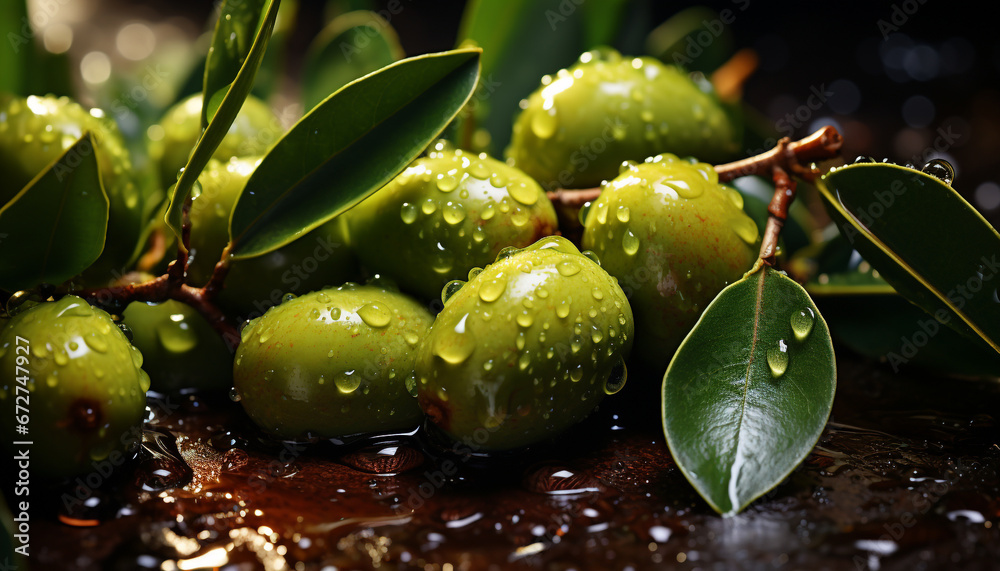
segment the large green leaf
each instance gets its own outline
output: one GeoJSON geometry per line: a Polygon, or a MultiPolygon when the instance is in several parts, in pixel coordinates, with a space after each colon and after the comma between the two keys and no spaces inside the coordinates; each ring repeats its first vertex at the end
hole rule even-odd
{"type": "Polygon", "coordinates": [[[837,380],[833,347],[825,321],[802,287],[783,274],[759,263],[744,278],[725,288],[707,308],[678,350],[668,368],[663,381],[663,425],[668,445],[679,468],[701,495],[718,513],[733,515],[781,482],[810,452],[822,432],[831,409],[837,380]]]}
{"type": "Polygon", "coordinates": [[[881,276],[841,235],[824,244],[814,255],[816,262],[815,274],[804,287],[827,317],[828,325],[835,340],[859,354],[885,362],[895,371],[905,366],[946,374],[979,377],[1000,375],[1000,356],[980,339],[970,339],[939,323],[930,315],[898,294],[881,276]]]}
{"type": "Polygon", "coordinates": [[[303,101],[305,109],[311,109],[330,95],[351,81],[380,69],[404,57],[397,35],[388,22],[372,11],[355,11],[336,17],[314,41],[306,57],[303,74],[303,101]]]}
{"type": "MultiPolygon", "coordinates": [[[[231,65],[222,63],[212,64],[217,57],[212,54],[231,53],[228,48],[220,50],[218,42],[230,37],[234,45],[244,45],[245,29],[240,33],[232,31],[235,37],[220,35],[220,28],[227,15],[256,4],[248,0],[228,0],[224,6],[206,65],[206,80],[203,109],[211,106],[214,111],[178,181],[171,191],[165,218],[167,225],[180,237],[184,204],[198,177],[227,133],[253,86],[254,78],[263,58],[278,11],[280,0],[267,0],[266,11],[258,14],[260,22],[246,56],[234,77],[224,84],[224,69],[231,70],[231,65]],[[220,66],[217,71],[212,71],[213,64],[220,66]],[[217,84],[223,85],[216,89],[217,84]]],[[[250,18],[243,13],[242,19],[250,18]]]]}
{"type": "Polygon", "coordinates": [[[24,91],[31,55],[34,49],[33,35],[27,13],[26,0],[6,0],[0,3],[0,38],[5,43],[0,49],[0,81],[0,92],[22,95],[27,95],[24,91]]]}
{"type": "Polygon", "coordinates": [[[972,337],[979,337],[1000,352],[1000,300],[997,287],[1000,283],[1000,234],[950,186],[934,176],[909,168],[886,163],[861,163],[836,169],[817,180],[818,186],[844,236],[898,292],[944,323],[972,337]]]}
{"type": "Polygon", "coordinates": [[[59,284],[83,271],[99,257],[104,247],[109,211],[109,202],[100,179],[93,138],[90,133],[86,134],[36,177],[9,202],[0,209],[0,289],[11,291],[31,288],[42,283],[59,284]]]}
{"type": "Polygon", "coordinates": [[[458,37],[460,45],[477,45],[483,49],[482,71],[483,83],[477,94],[475,105],[481,124],[491,134],[493,151],[500,154],[508,143],[514,119],[519,111],[518,102],[539,87],[541,78],[571,64],[587,47],[584,40],[584,12],[578,4],[564,0],[471,0],[466,7],[458,37]]]}
{"type": "Polygon", "coordinates": [[[249,180],[234,208],[230,224],[233,259],[254,257],[281,247],[353,206],[385,184],[423,151],[454,117],[471,96],[479,77],[479,49],[465,49],[421,56],[403,60],[349,84],[329,97],[300,120],[266,155],[249,180]]]}

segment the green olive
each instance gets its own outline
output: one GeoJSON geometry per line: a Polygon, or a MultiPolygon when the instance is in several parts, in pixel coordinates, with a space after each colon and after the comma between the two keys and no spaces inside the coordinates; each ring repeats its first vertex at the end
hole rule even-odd
{"type": "Polygon", "coordinates": [[[351,241],[363,265],[373,272],[394,280],[405,290],[427,299],[438,297],[444,284],[454,279],[465,279],[471,269],[489,264],[505,246],[523,247],[556,231],[556,217],[552,204],[537,183],[522,172],[483,154],[475,154],[453,149],[445,142],[437,142],[428,157],[419,159],[383,188],[345,214],[351,241]]]}
{"type": "MultiPolygon", "coordinates": [[[[162,137],[150,142],[150,156],[159,166],[160,178],[163,189],[167,189],[176,182],[180,171],[186,164],[201,134],[202,94],[195,94],[174,105],[164,115],[159,124],[162,137]]],[[[214,159],[225,162],[232,157],[245,157],[263,154],[284,132],[280,122],[268,105],[254,96],[248,96],[225,137],[213,154],[214,159]]]]}
{"type": "Polygon", "coordinates": [[[375,285],[347,285],[315,292],[283,302],[248,324],[242,332],[233,372],[237,398],[253,421],[266,432],[279,438],[294,439],[313,437],[330,438],[416,427],[422,417],[414,393],[415,381],[412,375],[416,346],[432,322],[432,316],[423,306],[391,288],[375,285]]]}
{"type": "Polygon", "coordinates": [[[624,363],[633,339],[633,313],[617,281],[563,237],[547,237],[522,250],[508,251],[464,284],[450,283],[445,304],[420,347],[416,365],[420,406],[432,421],[454,439],[472,441],[485,450],[505,450],[538,442],[562,431],[586,417],[606,395],[618,391],[624,383],[624,363]]]}
{"type": "Polygon", "coordinates": [[[625,160],[640,160],[661,152],[696,156],[713,161],[728,160],[738,150],[736,129],[708,85],[697,85],[682,69],[664,64],[651,57],[625,58],[614,50],[604,49],[584,53],[576,64],[542,80],[542,85],[520,104],[523,110],[515,122],[511,143],[506,153],[516,166],[537,180],[545,189],[593,187],[616,176],[618,165],[625,160]]]}
{"type": "Polygon", "coordinates": [[[185,388],[212,389],[229,389],[232,385],[232,354],[226,344],[199,313],[189,306],[174,299],[159,303],[131,302],[123,313],[123,320],[133,333],[133,345],[139,349],[144,357],[144,369],[150,377],[152,389],[159,391],[174,391],[185,388]]]}
{"type": "Polygon", "coordinates": [[[625,163],[619,176],[608,183],[600,196],[585,213],[583,247],[593,250],[601,259],[605,270],[614,276],[628,293],[636,318],[636,356],[656,371],[664,371],[671,355],[696,322],[707,304],[727,285],[738,279],[751,267],[757,253],[758,227],[742,210],[742,196],[735,190],[719,183],[717,174],[711,165],[664,154],[649,158],[645,163],[625,163]]]}
{"type": "Polygon", "coordinates": [[[88,110],[67,97],[26,97],[0,96],[0,174],[0,206],[11,200],[16,194],[88,132],[93,136],[101,181],[109,200],[109,222],[104,251],[99,258],[85,273],[81,283],[96,286],[106,285],[123,272],[138,253],[138,245],[143,223],[144,196],[136,181],[131,158],[117,125],[99,109],[88,110]]]}
{"type": "MultiPolygon", "coordinates": [[[[145,408],[145,392],[149,387],[149,378],[142,369],[142,356],[105,312],[74,296],[67,296],[57,301],[41,303],[14,315],[0,333],[0,400],[4,412],[0,424],[5,434],[13,436],[24,415],[29,430],[16,440],[27,440],[32,442],[31,469],[44,477],[56,478],[84,473],[93,469],[94,463],[109,461],[116,466],[138,445],[145,408]]],[[[3,445],[11,446],[12,439],[7,438],[3,445]]]]}
{"type": "MultiPolygon", "coordinates": [[[[359,273],[354,256],[348,244],[343,221],[338,217],[277,250],[259,257],[233,262],[218,300],[219,305],[229,312],[245,317],[261,315],[269,307],[279,303],[286,293],[301,294],[356,279],[359,273]]],[[[224,163],[212,160],[198,179],[203,191],[192,202],[190,210],[191,229],[190,248],[192,258],[189,268],[189,282],[200,286],[207,283],[229,240],[229,219],[235,203],[260,158],[232,158],[224,163]]]]}

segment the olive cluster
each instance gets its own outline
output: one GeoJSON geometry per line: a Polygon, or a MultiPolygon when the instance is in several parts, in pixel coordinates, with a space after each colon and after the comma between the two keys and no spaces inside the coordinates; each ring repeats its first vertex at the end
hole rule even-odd
{"type": "MultiPolygon", "coordinates": [[[[130,341],[109,315],[70,295],[16,312],[0,333],[0,402],[12,408],[16,383],[13,344],[16,336],[32,339],[31,388],[45,410],[44,423],[62,461],[50,473],[65,476],[121,447],[114,436],[141,422],[145,389],[225,388],[264,432],[282,439],[335,438],[416,427],[425,418],[456,440],[487,429],[486,450],[515,449],[546,439],[588,416],[605,396],[621,390],[628,361],[660,371],[711,298],[751,267],[758,238],[755,223],[743,213],[739,192],[720,184],[712,166],[686,156],[717,160],[731,155],[737,132],[714,95],[678,69],[647,58],[626,58],[611,49],[584,53],[576,65],[545,78],[524,102],[505,161],[455,148],[443,140],[358,206],[269,255],[233,263],[217,304],[225,313],[245,321],[235,353],[217,338],[201,314],[178,302],[130,303],[121,316],[135,334],[130,341]],[[582,210],[583,236],[579,246],[559,235],[556,213],[545,189],[599,185],[601,196],[582,210]],[[583,165],[578,152],[600,138],[602,151],[583,165]]],[[[192,202],[188,284],[204,285],[228,242],[228,223],[234,204],[280,124],[266,106],[251,98],[199,181],[200,192],[192,202]]],[[[18,156],[7,131],[46,133],[46,125],[75,123],[81,129],[100,118],[67,100],[3,101],[6,116],[20,118],[0,123],[0,157],[18,156]],[[52,111],[37,112],[40,101],[52,111]]],[[[163,193],[195,144],[201,101],[195,97],[168,111],[151,155],[157,159],[163,193]]],[[[115,222],[115,200],[129,205],[126,151],[109,135],[100,151],[115,222]]],[[[15,165],[21,171],[42,170],[47,160],[15,165]]]]}

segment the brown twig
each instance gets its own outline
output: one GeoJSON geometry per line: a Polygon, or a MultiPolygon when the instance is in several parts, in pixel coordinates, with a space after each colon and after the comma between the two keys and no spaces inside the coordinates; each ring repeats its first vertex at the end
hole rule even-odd
{"type": "Polygon", "coordinates": [[[796,195],[796,183],[781,166],[774,165],[773,170],[773,179],[775,186],[775,192],[768,207],[769,215],[762,240],[759,257],[768,266],[774,266],[779,236],[787,216],[789,208],[796,195]]]}
{"type": "Polygon", "coordinates": [[[185,283],[189,261],[189,251],[191,223],[189,215],[190,199],[188,199],[183,210],[181,238],[178,243],[177,258],[169,263],[166,274],[141,283],[128,283],[109,287],[88,289],[72,293],[90,301],[105,305],[113,304],[123,306],[131,301],[161,302],[173,299],[185,303],[200,313],[233,350],[238,343],[239,336],[236,328],[214,302],[215,297],[222,288],[224,280],[229,271],[228,247],[223,251],[222,258],[216,265],[208,284],[200,288],[193,287],[185,283]]]}
{"type": "MultiPolygon", "coordinates": [[[[826,126],[807,137],[798,141],[791,141],[787,138],[780,139],[774,148],[761,154],[746,159],[714,166],[721,182],[728,182],[740,177],[751,175],[771,176],[775,168],[779,167],[786,173],[811,181],[823,173],[813,163],[835,157],[843,143],[842,137],[834,127],[826,126]]],[[[546,194],[557,207],[578,208],[595,199],[601,194],[601,187],[580,189],[557,189],[546,194]]]]}

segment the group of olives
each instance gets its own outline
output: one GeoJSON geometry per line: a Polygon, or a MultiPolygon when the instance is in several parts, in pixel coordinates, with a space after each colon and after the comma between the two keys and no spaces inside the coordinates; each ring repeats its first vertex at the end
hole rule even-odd
{"type": "MultiPolygon", "coordinates": [[[[281,439],[335,438],[416,427],[425,418],[456,440],[487,430],[483,450],[509,450],[547,439],[586,417],[605,396],[623,388],[627,361],[660,372],[709,301],[752,266],[759,230],[742,209],[741,194],[719,182],[713,166],[680,156],[727,158],[734,150],[736,130],[712,92],[677,69],[648,58],[625,58],[610,50],[586,52],[575,65],[549,77],[522,104],[505,162],[438,142],[388,184],[344,214],[271,254],[234,263],[217,302],[226,313],[244,322],[234,355],[196,311],[178,302],[132,303],[116,318],[70,294],[14,312],[0,333],[0,399],[11,412],[15,405],[18,337],[30,342],[31,438],[49,452],[48,474],[62,476],[79,472],[124,446],[119,436],[142,421],[145,390],[226,389],[264,432],[281,439]],[[580,248],[558,234],[556,212],[541,184],[568,180],[577,188],[602,183],[602,195],[580,212],[584,229],[580,248]],[[597,160],[581,163],[575,152],[597,138],[605,142],[597,160]]],[[[100,129],[101,176],[112,205],[107,252],[111,264],[132,263],[116,225],[157,223],[166,189],[196,140],[200,98],[187,99],[165,115],[162,138],[151,147],[164,186],[143,193],[132,180],[127,157],[114,125],[64,98],[4,99],[0,114],[0,165],[37,172],[86,130],[100,129]],[[49,142],[29,149],[44,158],[22,163],[18,138],[49,142]]],[[[206,283],[228,240],[228,219],[239,193],[252,174],[278,122],[265,106],[251,98],[199,181],[201,191],[191,204],[190,285],[206,283]]],[[[101,282],[99,275],[88,269],[81,284],[101,282]]],[[[14,415],[5,412],[1,421],[8,432],[14,415]]],[[[34,176],[27,171],[13,184],[22,186],[34,176]]]]}

